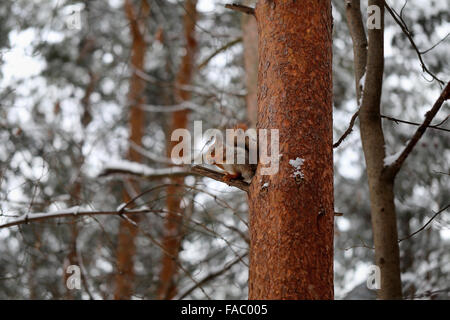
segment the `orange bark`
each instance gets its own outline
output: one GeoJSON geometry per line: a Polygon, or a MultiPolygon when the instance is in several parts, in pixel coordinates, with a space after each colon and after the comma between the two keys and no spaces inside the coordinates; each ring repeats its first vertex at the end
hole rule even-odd
{"type": "MultiPolygon", "coordinates": [[[[162,264],[159,278],[160,282],[157,292],[157,299],[172,299],[177,292],[176,288],[175,279],[177,272],[177,259],[183,235],[181,230],[182,220],[182,210],[180,206],[184,189],[180,186],[184,182],[183,178],[172,178],[172,185],[167,188],[167,208],[168,212],[165,225],[165,234],[162,245],[165,250],[162,259],[162,264]]],[[[175,95],[178,104],[190,99],[190,92],[184,89],[183,86],[190,84],[193,75],[194,67],[194,59],[197,46],[195,38],[195,26],[197,14],[196,8],[197,0],[185,0],[185,6],[186,12],[184,18],[184,30],[186,42],[185,46],[186,52],[182,59],[179,72],[177,73],[175,95]]],[[[173,115],[170,134],[175,129],[188,127],[188,110],[173,112],[173,115]]],[[[168,141],[168,156],[170,157],[172,149],[178,143],[168,141]]]]}
{"type": "MultiPolygon", "coordinates": [[[[128,99],[130,106],[129,129],[130,129],[130,146],[128,152],[128,159],[137,162],[141,162],[141,156],[131,145],[134,144],[141,145],[141,141],[143,136],[145,122],[144,113],[141,107],[144,102],[144,94],[145,82],[136,74],[135,70],[143,70],[146,50],[146,45],[144,37],[145,22],[148,17],[150,12],[150,8],[146,0],[142,0],[140,10],[135,10],[130,0],[126,0],[124,7],[127,18],[129,20],[132,39],[131,62],[131,66],[133,73],[130,79],[130,85],[128,99]],[[139,16],[135,13],[139,11],[139,16]]],[[[136,249],[134,241],[138,231],[128,222],[121,220],[119,228],[117,255],[117,265],[118,271],[116,277],[115,299],[130,299],[134,288],[134,257],[136,249]]],[[[138,193],[139,188],[138,184],[129,180],[129,184],[138,193]]],[[[127,191],[124,191],[124,202],[128,202],[131,198],[127,191]]],[[[137,223],[139,219],[139,214],[128,217],[137,223]]]]}
{"type": "Polygon", "coordinates": [[[249,299],[333,299],[333,225],[334,219],[333,196],[332,101],[332,21],[330,0],[278,1],[258,1],[255,11],[258,24],[259,42],[258,119],[257,127],[261,129],[279,129],[280,153],[279,173],[271,175],[261,175],[261,163],[250,187],[249,195],[251,244],[250,248],[249,299]],[[290,161],[298,158],[305,159],[301,168],[303,175],[294,177],[295,168],[290,161]]]}
{"type": "MultiPolygon", "coordinates": [[[[246,78],[246,86],[247,92],[246,99],[248,120],[251,127],[256,128],[256,125],[258,109],[257,104],[257,91],[258,69],[258,40],[257,23],[255,17],[252,15],[243,15],[242,20],[243,39],[244,51],[244,62],[246,78]]],[[[247,0],[249,1],[243,2],[247,5],[253,5],[254,1],[247,0]]]]}

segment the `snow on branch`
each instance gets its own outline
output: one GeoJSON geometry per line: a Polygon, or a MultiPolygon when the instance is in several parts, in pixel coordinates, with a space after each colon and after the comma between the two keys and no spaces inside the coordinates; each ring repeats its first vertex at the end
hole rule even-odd
{"type": "Polygon", "coordinates": [[[230,186],[232,186],[244,191],[247,192],[249,191],[249,183],[239,179],[233,180],[227,180],[223,178],[227,175],[223,173],[218,172],[214,170],[209,169],[205,167],[199,166],[198,165],[192,167],[192,172],[197,174],[201,176],[207,177],[227,184],[230,186]]]}
{"type": "Polygon", "coordinates": [[[169,177],[169,178],[176,177],[182,177],[190,175],[197,175],[210,178],[222,182],[240,189],[248,193],[249,183],[239,179],[233,180],[229,180],[224,179],[225,175],[226,174],[197,165],[192,167],[172,167],[157,169],[139,163],[126,160],[113,161],[103,168],[103,170],[99,175],[99,177],[104,177],[112,175],[130,175],[150,180],[169,177]]]}
{"type": "Polygon", "coordinates": [[[185,167],[152,168],[146,165],[131,161],[125,160],[121,160],[117,161],[113,161],[103,168],[103,171],[99,175],[99,177],[103,177],[111,175],[118,174],[131,175],[141,177],[147,179],[155,179],[169,177],[181,177],[193,174],[189,168],[185,167]]]}
{"type": "Polygon", "coordinates": [[[181,103],[176,105],[154,105],[146,104],[142,106],[141,105],[141,109],[147,112],[157,112],[161,113],[170,112],[175,112],[179,111],[188,110],[196,112],[204,112],[202,113],[210,112],[210,109],[194,103],[189,101],[185,101],[181,103]]]}
{"type": "Polygon", "coordinates": [[[0,224],[0,229],[6,228],[43,220],[58,218],[73,217],[77,217],[99,215],[113,215],[134,214],[139,214],[151,212],[149,209],[141,210],[132,210],[124,211],[126,210],[110,211],[97,211],[87,210],[84,208],[79,206],[75,206],[66,209],[60,210],[55,211],[47,213],[27,213],[20,216],[16,218],[10,219],[6,223],[0,224]]]}

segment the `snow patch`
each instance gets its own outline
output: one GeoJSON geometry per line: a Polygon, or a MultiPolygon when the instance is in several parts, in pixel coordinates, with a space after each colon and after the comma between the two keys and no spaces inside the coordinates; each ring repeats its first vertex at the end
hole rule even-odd
{"type": "Polygon", "coordinates": [[[402,152],[404,150],[400,150],[400,151],[396,153],[385,157],[384,160],[384,164],[385,166],[389,166],[395,162],[398,158],[402,152]]]}
{"type": "Polygon", "coordinates": [[[366,73],[365,71],[362,77],[361,77],[359,81],[360,95],[358,99],[358,105],[361,105],[363,95],[364,91],[364,86],[366,77],[366,73]]]}
{"type": "Polygon", "coordinates": [[[121,203],[116,209],[116,211],[120,212],[122,210],[126,207],[127,203],[121,203]]]}
{"type": "Polygon", "coordinates": [[[360,78],[359,82],[359,86],[361,89],[361,91],[363,91],[365,82],[366,74],[365,72],[361,78],[360,78]]]}
{"type": "Polygon", "coordinates": [[[181,167],[173,167],[157,169],[135,162],[124,160],[120,160],[118,161],[113,161],[109,162],[107,166],[102,169],[107,170],[113,170],[129,172],[139,175],[151,177],[155,176],[164,176],[176,173],[181,173],[187,170],[181,167]]]}
{"type": "Polygon", "coordinates": [[[26,213],[19,217],[18,218],[17,220],[23,220],[34,219],[44,217],[51,217],[57,215],[76,215],[80,212],[84,211],[88,211],[90,209],[80,206],[74,206],[72,207],[47,213],[26,213]]]}
{"type": "Polygon", "coordinates": [[[302,171],[302,165],[303,165],[305,160],[301,158],[298,157],[294,160],[289,160],[289,164],[294,167],[293,178],[299,177],[303,179],[304,175],[302,171]]]}

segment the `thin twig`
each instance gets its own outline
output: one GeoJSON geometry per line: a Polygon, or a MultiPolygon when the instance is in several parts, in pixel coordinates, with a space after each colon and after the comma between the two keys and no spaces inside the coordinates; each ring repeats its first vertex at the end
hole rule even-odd
{"type": "Polygon", "coordinates": [[[419,229],[406,237],[398,240],[398,242],[400,242],[408,239],[412,237],[418,233],[424,230],[438,215],[446,210],[450,207],[450,204],[449,204],[442,209],[435,213],[429,221],[419,229]]]}
{"type": "Polygon", "coordinates": [[[434,173],[438,174],[449,175],[450,177],[450,173],[447,173],[433,170],[434,173]]]}
{"type": "Polygon", "coordinates": [[[229,263],[222,269],[218,271],[210,273],[210,274],[206,276],[201,280],[190,288],[188,289],[182,294],[178,297],[178,301],[186,297],[187,296],[200,286],[205,284],[206,283],[223,274],[229,270],[233,266],[238,263],[246,256],[247,256],[247,253],[244,254],[240,256],[239,256],[235,259],[229,263]]]}
{"type": "Polygon", "coordinates": [[[442,85],[446,84],[445,83],[432,73],[428,68],[423,60],[422,55],[422,54],[415,43],[411,33],[401,15],[400,15],[393,9],[383,0],[385,6],[388,11],[395,21],[400,27],[403,32],[406,36],[411,44],[413,48],[416,52],[422,67],[422,70],[430,75],[433,79],[437,81],[442,85]]]}
{"type": "Polygon", "coordinates": [[[209,56],[201,63],[198,65],[197,70],[201,70],[203,68],[216,56],[220,53],[228,49],[241,42],[242,41],[242,37],[240,37],[226,44],[215,51],[209,56]]]}
{"type": "Polygon", "coordinates": [[[341,136],[337,142],[333,144],[333,148],[337,148],[346,138],[346,137],[352,132],[355,121],[359,114],[359,110],[352,116],[349,126],[342,136],[341,136]]]}
{"type": "MultiPolygon", "coordinates": [[[[178,257],[177,257],[173,255],[165,249],[165,247],[160,243],[148,232],[139,227],[139,225],[128,217],[124,215],[120,216],[126,220],[129,224],[141,232],[154,244],[163,251],[163,253],[167,255],[172,259],[173,259],[179,268],[196,284],[198,284],[198,283],[189,271],[178,261],[178,257]]],[[[201,286],[202,285],[198,285],[198,286],[202,292],[207,298],[211,300],[211,298],[201,286]]]]}
{"type": "Polygon", "coordinates": [[[421,54],[425,54],[432,50],[443,42],[448,38],[449,35],[450,37],[450,33],[447,33],[447,35],[441,39],[436,43],[428,49],[420,52],[421,54]]]}
{"type": "MultiPolygon", "coordinates": [[[[388,120],[393,121],[397,123],[401,123],[417,126],[423,125],[421,123],[417,123],[399,119],[395,118],[389,116],[381,115],[381,117],[388,120]]],[[[438,126],[442,124],[439,124],[435,125],[429,125],[428,128],[431,128],[436,130],[440,130],[448,132],[450,132],[450,129],[442,128],[438,126]]]]}
{"type": "Polygon", "coordinates": [[[154,210],[147,209],[145,210],[133,210],[123,212],[119,211],[93,211],[67,212],[42,214],[35,214],[31,213],[23,215],[14,220],[0,225],[0,229],[11,227],[38,221],[57,218],[68,217],[96,216],[97,215],[120,215],[124,213],[127,214],[140,214],[152,212],[154,210]]]}
{"type": "Polygon", "coordinates": [[[421,138],[437,113],[445,101],[450,98],[450,83],[449,81],[439,97],[434,104],[430,111],[427,112],[423,123],[419,127],[409,142],[400,155],[390,166],[386,167],[386,173],[390,174],[391,176],[395,176],[398,172],[406,159],[421,138]]]}

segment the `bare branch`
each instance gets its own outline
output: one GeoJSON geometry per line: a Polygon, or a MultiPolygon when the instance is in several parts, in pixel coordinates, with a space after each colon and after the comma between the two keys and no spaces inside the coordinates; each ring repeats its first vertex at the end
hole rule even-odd
{"type": "Polygon", "coordinates": [[[233,266],[241,261],[248,253],[245,253],[227,264],[222,269],[215,272],[213,272],[206,276],[191,287],[178,297],[178,301],[186,297],[187,296],[200,286],[201,286],[228,271],[233,266]]]}
{"type": "Polygon", "coordinates": [[[359,111],[357,111],[352,117],[349,126],[342,136],[341,136],[337,142],[333,144],[333,148],[337,148],[346,138],[352,131],[355,121],[359,114],[359,111]]]}
{"type": "Polygon", "coordinates": [[[436,43],[428,49],[420,52],[421,54],[425,54],[429,52],[442,43],[448,38],[449,35],[450,37],[450,33],[447,33],[447,35],[441,39],[436,43]]]}
{"type": "Polygon", "coordinates": [[[386,8],[395,21],[400,27],[403,32],[406,36],[411,44],[418,57],[422,67],[422,70],[430,75],[433,79],[437,81],[442,85],[446,84],[445,83],[432,73],[428,68],[423,60],[421,51],[420,51],[415,43],[411,33],[408,27],[403,19],[401,15],[400,15],[393,9],[387,4],[385,0],[383,0],[385,8],[386,8]]]}
{"type": "Polygon", "coordinates": [[[178,167],[160,168],[156,169],[133,161],[122,160],[119,162],[114,162],[106,166],[103,170],[99,175],[99,177],[103,177],[116,174],[134,176],[150,180],[159,179],[169,177],[182,177],[187,176],[193,174],[188,167],[178,167]]]}
{"type": "Polygon", "coordinates": [[[240,189],[248,193],[249,184],[242,180],[224,180],[225,174],[200,166],[193,166],[192,168],[184,167],[175,167],[156,169],[134,162],[122,160],[119,162],[111,164],[104,168],[98,177],[103,177],[111,175],[128,175],[151,180],[169,177],[171,178],[176,177],[182,177],[192,175],[198,175],[210,178],[222,182],[240,189]]]}
{"type": "Polygon", "coordinates": [[[153,212],[149,209],[141,210],[131,210],[123,212],[119,211],[82,211],[72,210],[73,208],[70,209],[62,210],[56,212],[44,213],[31,213],[25,214],[9,222],[0,225],[0,229],[26,224],[33,222],[51,219],[57,218],[74,217],[90,216],[103,215],[117,215],[119,216],[125,213],[128,214],[139,214],[153,212]]]}
{"type": "Polygon", "coordinates": [[[400,242],[408,239],[412,237],[418,233],[424,230],[437,216],[446,210],[450,207],[450,204],[449,204],[442,209],[435,213],[429,221],[419,229],[411,234],[404,238],[398,240],[400,241],[397,242],[400,242]]]}
{"type": "Polygon", "coordinates": [[[226,44],[215,51],[209,56],[201,63],[198,65],[197,70],[199,70],[203,68],[216,56],[220,53],[232,47],[238,43],[239,43],[242,41],[242,37],[240,37],[226,44]]]}
{"type": "Polygon", "coordinates": [[[437,124],[433,125],[436,127],[438,127],[442,125],[446,122],[447,122],[447,121],[450,117],[450,115],[447,115],[442,121],[437,124]]]}
{"type": "Polygon", "coordinates": [[[255,11],[254,8],[238,4],[232,3],[234,4],[227,4],[226,3],[225,8],[236,11],[242,12],[246,14],[253,15],[255,15],[255,11]]]}
{"type": "Polygon", "coordinates": [[[432,120],[435,116],[445,101],[450,98],[450,83],[449,81],[439,97],[434,104],[430,111],[427,112],[424,122],[421,124],[411,139],[398,158],[390,165],[385,168],[387,173],[393,177],[397,174],[406,159],[421,138],[430,124],[432,120]]]}
{"type": "Polygon", "coordinates": [[[187,110],[197,112],[211,112],[211,108],[209,108],[198,105],[195,104],[190,101],[183,101],[182,103],[175,105],[155,105],[145,104],[141,106],[141,109],[147,112],[169,113],[174,112],[187,110]]]}
{"type": "MultiPolygon", "coordinates": [[[[399,119],[395,118],[389,116],[381,115],[381,119],[382,118],[398,123],[402,123],[416,126],[420,126],[422,124],[399,119]]],[[[429,125],[428,128],[450,132],[450,129],[443,128],[439,127],[445,120],[439,124],[433,125],[429,125]]],[[[446,120],[448,117],[447,115],[447,117],[446,120]]]]}
{"type": "Polygon", "coordinates": [[[229,186],[233,186],[247,192],[249,191],[249,184],[246,182],[242,180],[224,180],[225,174],[216,171],[200,166],[193,166],[191,170],[199,175],[206,177],[228,184],[229,186]]]}
{"type": "MultiPolygon", "coordinates": [[[[141,228],[139,226],[136,222],[132,220],[125,215],[121,214],[120,216],[128,223],[142,233],[155,245],[162,250],[163,253],[170,257],[183,272],[196,284],[198,283],[189,271],[184,267],[183,266],[178,259],[178,257],[174,255],[167,251],[163,245],[153,237],[153,235],[141,228]]],[[[200,285],[198,286],[204,295],[209,299],[211,299],[211,298],[200,285]]]]}

